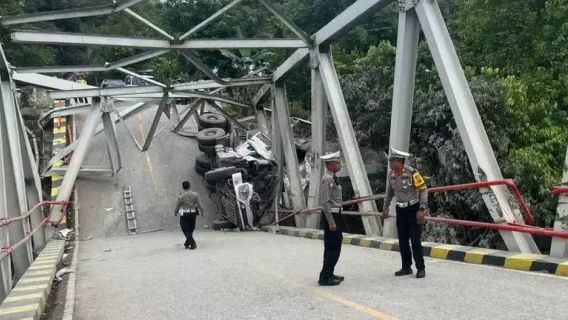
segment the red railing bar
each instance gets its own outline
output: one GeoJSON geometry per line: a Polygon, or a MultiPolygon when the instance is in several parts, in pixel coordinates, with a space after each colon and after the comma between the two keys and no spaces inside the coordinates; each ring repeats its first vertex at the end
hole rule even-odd
{"type": "Polygon", "coordinates": [[[565,193],[568,193],[568,186],[554,186],[552,192],[553,194],[557,195],[565,193]]]}
{"type": "MultiPolygon", "coordinates": [[[[30,240],[31,237],[42,227],[49,221],[49,217],[45,217],[39,225],[34,229],[26,234],[25,237],[8,247],[0,248],[0,261],[8,256],[23,244],[30,240]]],[[[52,205],[56,204],[65,205],[64,210],[66,210],[68,202],[66,201],[42,201],[34,206],[26,213],[19,217],[14,218],[10,219],[0,219],[0,227],[8,225],[16,221],[22,220],[30,216],[32,212],[40,206],[48,205],[52,205]]]]}
{"type": "Polygon", "coordinates": [[[530,225],[534,224],[534,216],[531,211],[521,194],[514,180],[510,179],[500,179],[502,180],[484,181],[471,183],[437,187],[429,188],[428,191],[431,192],[435,192],[456,191],[461,190],[482,188],[486,187],[502,185],[506,185],[510,187],[512,192],[524,213],[525,224],[526,223],[530,225]]]}
{"type": "MultiPolygon", "coordinates": [[[[455,191],[488,187],[492,186],[505,185],[510,187],[512,192],[519,204],[524,214],[525,223],[529,225],[534,225],[534,217],[513,179],[501,179],[501,180],[485,181],[437,187],[428,188],[428,192],[431,193],[451,191],[455,191]]],[[[342,202],[342,205],[356,204],[362,202],[383,199],[384,195],[372,195],[370,196],[353,198],[347,201],[342,202]]],[[[287,213],[293,213],[293,214],[285,217],[277,222],[279,222],[288,218],[294,215],[312,212],[316,212],[322,210],[321,206],[320,207],[312,208],[295,211],[296,210],[291,210],[281,209],[280,212],[287,213]]],[[[568,193],[568,186],[567,191],[568,193]]]]}
{"type": "Polygon", "coordinates": [[[555,231],[549,228],[544,228],[524,225],[512,223],[500,224],[481,222],[454,219],[434,217],[426,217],[427,221],[435,223],[442,223],[446,224],[455,225],[484,228],[489,229],[510,231],[526,233],[551,237],[554,237],[568,239],[568,231],[555,231]]]}
{"type": "Polygon", "coordinates": [[[19,247],[23,244],[27,242],[33,235],[36,232],[44,225],[48,222],[48,217],[46,217],[37,227],[30,232],[23,238],[11,246],[0,249],[0,261],[8,256],[19,247]]]}
{"type": "Polygon", "coordinates": [[[8,219],[2,218],[0,218],[0,227],[6,226],[14,222],[18,221],[23,220],[29,217],[38,207],[46,205],[55,205],[57,204],[64,205],[68,203],[67,201],[42,201],[37,204],[31,208],[28,212],[25,213],[20,216],[8,219]]]}

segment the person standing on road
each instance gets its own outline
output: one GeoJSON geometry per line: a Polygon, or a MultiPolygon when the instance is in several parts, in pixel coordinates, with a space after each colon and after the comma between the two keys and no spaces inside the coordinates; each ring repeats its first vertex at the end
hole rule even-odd
{"type": "Polygon", "coordinates": [[[406,158],[410,156],[408,153],[392,149],[388,160],[390,168],[388,175],[388,185],[383,210],[383,218],[389,218],[389,207],[393,197],[396,198],[396,223],[398,234],[400,253],[402,261],[402,267],[399,271],[395,272],[395,276],[401,276],[413,274],[412,265],[412,257],[413,255],[417,270],[416,278],[425,278],[425,267],[423,255],[423,248],[421,242],[422,226],[426,221],[425,217],[428,207],[427,196],[427,187],[425,182],[420,173],[415,169],[409,166],[405,165],[406,158]],[[412,253],[409,243],[409,239],[412,244],[412,253]]]}
{"type": "Polygon", "coordinates": [[[340,216],[341,212],[342,192],[341,187],[338,183],[336,173],[340,171],[341,166],[340,151],[322,156],[321,158],[325,163],[326,171],[321,181],[320,194],[320,203],[323,208],[322,212],[321,225],[324,231],[324,251],[323,266],[319,278],[318,284],[322,286],[334,286],[338,285],[344,280],[343,276],[334,275],[334,269],[339,259],[343,237],[342,234],[343,224],[340,216]]]}
{"type": "Polygon", "coordinates": [[[174,214],[180,216],[180,226],[186,238],[184,245],[186,249],[197,249],[196,243],[193,237],[196,222],[196,218],[200,213],[204,213],[203,209],[199,201],[198,194],[190,190],[190,182],[185,180],[182,184],[182,192],[179,194],[175,209],[174,214]]]}

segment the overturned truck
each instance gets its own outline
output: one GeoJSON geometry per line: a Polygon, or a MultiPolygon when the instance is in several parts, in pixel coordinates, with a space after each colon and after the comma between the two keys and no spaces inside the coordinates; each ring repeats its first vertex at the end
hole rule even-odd
{"type": "Polygon", "coordinates": [[[256,130],[241,130],[234,128],[230,122],[222,115],[214,113],[203,113],[198,118],[199,131],[197,137],[199,148],[203,153],[196,158],[194,168],[198,173],[203,175],[203,181],[223,218],[214,221],[212,227],[217,230],[237,228],[241,230],[250,230],[261,225],[262,218],[268,213],[276,195],[276,188],[279,183],[278,170],[270,145],[269,139],[256,130]]]}

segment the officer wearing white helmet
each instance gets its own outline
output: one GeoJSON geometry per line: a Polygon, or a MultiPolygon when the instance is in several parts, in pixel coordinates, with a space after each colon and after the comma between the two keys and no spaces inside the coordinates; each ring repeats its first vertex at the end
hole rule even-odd
{"type": "Polygon", "coordinates": [[[421,240],[422,226],[425,222],[426,209],[428,209],[427,196],[427,187],[425,182],[420,173],[415,169],[405,164],[406,160],[411,154],[390,148],[389,162],[390,168],[388,175],[388,186],[384,203],[383,214],[384,218],[389,218],[389,206],[393,197],[396,197],[396,224],[398,233],[400,252],[402,260],[402,267],[399,271],[395,272],[395,276],[402,276],[412,274],[412,257],[413,255],[417,270],[416,278],[425,278],[425,268],[421,240]],[[412,244],[412,252],[409,244],[409,240],[412,244]]]}
{"type": "Polygon", "coordinates": [[[334,270],[340,256],[342,241],[343,240],[342,231],[341,209],[342,195],[341,187],[337,181],[336,173],[340,171],[341,165],[340,151],[322,156],[321,158],[325,163],[326,171],[321,180],[320,197],[320,203],[323,208],[322,213],[321,226],[324,231],[324,253],[323,266],[319,278],[318,284],[324,286],[334,286],[339,284],[344,280],[343,276],[334,275],[334,270]]]}

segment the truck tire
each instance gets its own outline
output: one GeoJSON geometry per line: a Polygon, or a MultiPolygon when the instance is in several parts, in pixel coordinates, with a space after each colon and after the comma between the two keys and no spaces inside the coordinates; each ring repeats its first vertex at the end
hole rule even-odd
{"type": "Polygon", "coordinates": [[[204,184],[207,190],[213,193],[215,193],[217,191],[216,184],[212,184],[207,181],[204,181],[204,184]]]}
{"type": "Polygon", "coordinates": [[[204,145],[198,144],[199,150],[203,152],[208,155],[216,153],[215,152],[215,145],[204,145]]]}
{"type": "Polygon", "coordinates": [[[241,168],[237,168],[233,166],[229,167],[225,167],[219,168],[209,171],[205,174],[205,180],[210,183],[215,183],[218,181],[227,179],[231,178],[234,173],[240,172],[244,175],[248,174],[247,173],[246,169],[241,168]]]}
{"type": "Polygon", "coordinates": [[[197,138],[199,145],[207,146],[219,144],[224,144],[222,140],[226,140],[226,133],[223,129],[217,128],[208,128],[202,130],[198,132],[197,138]]]}
{"type": "Polygon", "coordinates": [[[199,174],[202,175],[203,175],[207,172],[211,170],[211,168],[206,168],[202,167],[196,162],[194,166],[195,171],[199,174]]]}
{"type": "Polygon", "coordinates": [[[215,113],[205,113],[200,115],[198,119],[198,123],[201,128],[220,128],[225,129],[226,127],[227,121],[225,117],[223,115],[215,113]]]}
{"type": "Polygon", "coordinates": [[[196,157],[196,166],[207,169],[207,170],[211,170],[212,167],[211,162],[207,156],[206,154],[202,154],[196,157]]]}
{"type": "Polygon", "coordinates": [[[235,229],[236,227],[233,223],[225,219],[217,219],[213,221],[212,226],[213,230],[231,229],[235,229]]]}

